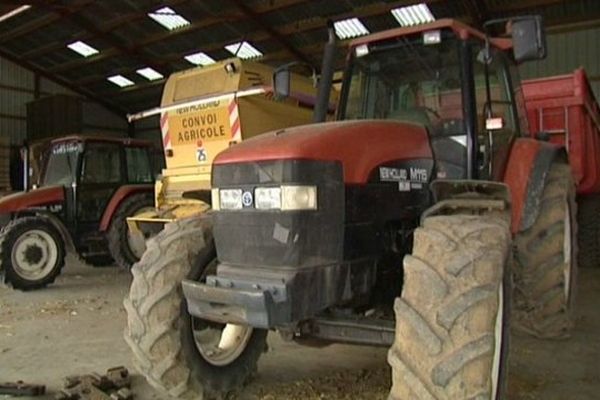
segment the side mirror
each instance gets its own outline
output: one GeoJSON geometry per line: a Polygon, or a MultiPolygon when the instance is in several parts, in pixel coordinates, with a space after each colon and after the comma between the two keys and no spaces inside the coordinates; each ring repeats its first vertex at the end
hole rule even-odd
{"type": "Polygon", "coordinates": [[[518,63],[528,61],[544,59],[547,53],[546,43],[546,39],[541,16],[531,16],[516,19],[511,21],[511,33],[513,44],[513,50],[515,61],[518,63]]]}
{"type": "Polygon", "coordinates": [[[273,75],[273,89],[276,97],[281,98],[287,98],[290,94],[290,90],[291,74],[288,66],[285,66],[276,70],[273,75]]]}

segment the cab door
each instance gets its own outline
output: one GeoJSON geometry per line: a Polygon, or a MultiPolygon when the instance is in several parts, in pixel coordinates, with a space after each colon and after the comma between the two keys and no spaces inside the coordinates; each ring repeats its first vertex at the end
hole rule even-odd
{"type": "Polygon", "coordinates": [[[124,158],[121,146],[116,143],[88,142],[85,147],[81,162],[81,171],[77,187],[76,204],[76,222],[80,233],[84,233],[97,230],[102,215],[109,201],[118,188],[125,183],[124,158]]]}
{"type": "Polygon", "coordinates": [[[514,97],[509,69],[509,61],[504,53],[492,50],[492,59],[488,62],[487,69],[489,77],[489,100],[487,95],[486,78],[486,70],[482,51],[474,52],[474,59],[473,74],[477,114],[477,130],[479,138],[480,152],[480,162],[478,174],[480,179],[494,180],[498,181],[502,179],[512,143],[515,138],[520,135],[519,119],[515,112],[514,97]]]}

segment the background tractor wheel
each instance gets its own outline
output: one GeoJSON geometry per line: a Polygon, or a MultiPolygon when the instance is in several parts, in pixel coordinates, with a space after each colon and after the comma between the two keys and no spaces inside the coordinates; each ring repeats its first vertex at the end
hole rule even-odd
{"type": "Polygon", "coordinates": [[[127,224],[127,218],[148,210],[154,208],[154,202],[151,196],[147,194],[135,194],[124,200],[115,213],[111,222],[107,233],[109,250],[112,257],[118,266],[128,269],[141,258],[145,248],[134,241],[129,232],[127,224]]]}
{"type": "Polygon", "coordinates": [[[510,236],[508,224],[498,218],[487,216],[452,215],[430,217],[415,231],[413,253],[404,258],[404,284],[401,298],[397,298],[394,307],[396,315],[396,339],[388,354],[388,360],[392,368],[392,387],[389,400],[417,399],[422,400],[488,399],[497,400],[504,399],[506,386],[510,303],[510,274],[507,270],[510,248],[510,236]]]}
{"type": "Polygon", "coordinates": [[[13,288],[23,290],[31,290],[44,287],[52,283],[59,274],[64,265],[65,251],[62,237],[55,227],[48,220],[38,217],[24,217],[12,221],[0,231],[0,271],[4,271],[7,282],[11,284],[13,288]]]}
{"type": "Polygon", "coordinates": [[[541,338],[559,338],[567,336],[572,325],[571,316],[575,294],[577,263],[577,236],[575,188],[569,165],[556,163],[552,167],[546,180],[538,216],[532,227],[516,236],[515,241],[516,246],[515,287],[515,325],[517,329],[541,338]]]}
{"type": "Polygon", "coordinates": [[[581,197],[578,201],[578,225],[579,259],[579,267],[586,268],[600,268],[600,195],[595,194],[581,197]]]}
{"type": "Polygon", "coordinates": [[[266,348],[267,331],[229,324],[221,325],[189,316],[181,288],[181,281],[186,277],[202,281],[215,265],[215,253],[211,225],[205,215],[169,223],[158,235],[148,241],[148,249],[132,270],[133,280],[129,296],[124,303],[128,318],[128,326],[125,333],[125,339],[133,351],[135,365],[153,387],[171,396],[182,399],[221,398],[240,389],[255,370],[259,358],[266,348]]]}

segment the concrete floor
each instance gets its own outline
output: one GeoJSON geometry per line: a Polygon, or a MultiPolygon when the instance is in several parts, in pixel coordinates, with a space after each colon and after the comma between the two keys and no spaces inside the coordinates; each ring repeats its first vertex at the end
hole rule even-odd
{"type": "MultiPolygon", "coordinates": [[[[61,386],[62,378],[69,375],[104,371],[109,367],[124,365],[131,369],[128,349],[122,337],[126,317],[121,303],[129,287],[129,274],[114,268],[93,269],[71,260],[56,284],[45,290],[27,293],[0,288],[0,382],[21,380],[46,384],[50,395],[38,399],[49,399],[61,386]]],[[[307,348],[281,341],[277,335],[270,335],[270,351],[260,360],[258,376],[244,392],[243,398],[268,400],[317,399],[385,399],[390,378],[386,362],[386,349],[337,345],[321,349],[307,348]]],[[[575,331],[572,338],[566,341],[542,341],[516,335],[512,342],[510,400],[531,400],[600,399],[600,270],[582,270],[579,277],[579,300],[575,331]]],[[[138,376],[134,376],[133,388],[137,399],[149,400],[162,399],[138,376]]]]}

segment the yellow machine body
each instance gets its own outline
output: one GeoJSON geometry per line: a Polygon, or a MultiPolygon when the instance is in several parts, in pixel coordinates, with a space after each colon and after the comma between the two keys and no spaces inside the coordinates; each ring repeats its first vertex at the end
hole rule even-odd
{"type": "Polygon", "coordinates": [[[292,96],[280,102],[273,98],[271,87],[274,69],[264,64],[232,58],[211,65],[174,73],[167,80],[164,88],[160,108],[160,121],[166,166],[155,186],[155,201],[156,209],[128,218],[129,231],[136,236],[142,234],[147,238],[160,231],[165,223],[209,210],[212,161],[218,153],[230,146],[264,132],[310,123],[316,92],[312,79],[293,74],[290,89],[292,96]]]}

